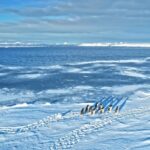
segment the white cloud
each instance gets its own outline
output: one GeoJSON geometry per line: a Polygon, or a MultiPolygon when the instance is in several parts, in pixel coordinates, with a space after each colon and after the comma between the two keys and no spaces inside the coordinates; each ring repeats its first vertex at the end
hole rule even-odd
{"type": "Polygon", "coordinates": [[[56,42],[60,42],[68,41],[68,39],[76,41],[84,40],[86,37],[86,42],[92,40],[96,42],[101,40],[108,41],[112,40],[114,41],[119,39],[121,41],[131,40],[136,41],[140,40],[144,41],[148,40],[150,36],[150,32],[149,28],[150,24],[150,2],[147,0],[139,1],[141,0],[114,0],[116,1],[108,0],[103,1],[97,0],[78,0],[74,1],[70,0],[64,1],[59,1],[51,0],[53,1],[45,0],[47,1],[37,0],[31,0],[30,3],[25,1],[22,3],[18,1],[19,5],[15,6],[16,5],[1,7],[0,15],[4,15],[6,14],[11,16],[14,18],[10,21],[9,19],[4,21],[2,20],[0,24],[1,28],[0,29],[0,39],[11,39],[32,40],[40,40],[41,34],[45,33],[44,34],[45,39],[56,39],[54,34],[59,34],[58,37],[63,37],[64,41],[57,38],[59,40],[56,42]],[[70,33],[69,37],[65,35],[70,33]],[[20,32],[22,36],[20,38],[20,32]],[[34,35],[36,32],[37,36],[34,35]],[[15,18],[19,17],[19,19],[15,18]],[[83,34],[87,34],[86,36],[83,34]]]}

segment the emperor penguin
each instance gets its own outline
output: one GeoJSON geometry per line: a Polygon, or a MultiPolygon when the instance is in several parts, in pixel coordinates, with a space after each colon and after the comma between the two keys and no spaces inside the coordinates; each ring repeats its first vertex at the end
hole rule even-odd
{"type": "Polygon", "coordinates": [[[115,110],[115,113],[118,113],[119,111],[119,107],[117,106],[115,110]]]}
{"type": "Polygon", "coordinates": [[[103,104],[101,104],[99,105],[100,109],[103,107],[103,104]]]}
{"type": "Polygon", "coordinates": [[[92,108],[90,111],[91,116],[92,115],[94,114],[94,110],[92,108]]]}
{"type": "Polygon", "coordinates": [[[100,103],[99,108],[97,109],[101,110],[103,108],[103,104],[100,103]]]}
{"type": "Polygon", "coordinates": [[[95,114],[95,110],[94,106],[90,106],[89,109],[89,114],[91,115],[95,114]]]}
{"type": "Polygon", "coordinates": [[[88,114],[89,113],[91,116],[93,113],[93,106],[89,106],[88,114]]]}
{"type": "Polygon", "coordinates": [[[89,111],[90,113],[93,108],[93,106],[91,106],[89,107],[89,111]]]}
{"type": "Polygon", "coordinates": [[[96,102],[94,106],[94,109],[97,109],[98,105],[98,102],[96,102]]]}
{"type": "Polygon", "coordinates": [[[92,109],[92,113],[95,114],[96,114],[97,109],[97,105],[92,109]]]}
{"type": "Polygon", "coordinates": [[[112,110],[112,104],[110,104],[108,108],[108,112],[111,112],[112,110]]]}
{"type": "Polygon", "coordinates": [[[100,113],[104,113],[104,106],[102,106],[104,105],[100,106],[100,113]]]}
{"type": "Polygon", "coordinates": [[[82,108],[80,112],[80,115],[83,115],[84,113],[84,108],[82,108]]]}
{"type": "Polygon", "coordinates": [[[89,111],[89,107],[91,106],[87,105],[85,109],[85,113],[88,113],[89,111]]]}

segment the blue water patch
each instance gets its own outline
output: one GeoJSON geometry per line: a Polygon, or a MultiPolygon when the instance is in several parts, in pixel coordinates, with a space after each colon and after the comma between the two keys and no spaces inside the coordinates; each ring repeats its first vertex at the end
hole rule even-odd
{"type": "MultiPolygon", "coordinates": [[[[150,54],[150,49],[146,48],[100,47],[80,47],[70,46],[62,47],[58,46],[53,47],[33,48],[0,48],[0,95],[1,99],[0,101],[0,105],[11,105],[24,102],[31,103],[41,103],[45,102],[56,103],[70,103],[93,102],[104,96],[118,95],[122,94],[122,96],[131,95],[135,92],[132,89],[124,93],[120,93],[116,91],[116,87],[124,87],[130,85],[146,85],[150,83],[150,70],[149,72],[150,60],[149,58],[150,54]]],[[[144,86],[140,88],[144,88],[144,86]]]]}

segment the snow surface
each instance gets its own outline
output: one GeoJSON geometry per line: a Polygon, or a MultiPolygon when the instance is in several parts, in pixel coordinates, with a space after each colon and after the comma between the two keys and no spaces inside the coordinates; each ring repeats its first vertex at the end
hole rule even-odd
{"type": "Polygon", "coordinates": [[[23,104],[25,105],[14,107],[1,109],[0,114],[1,118],[1,122],[0,133],[0,149],[37,149],[113,149],[149,149],[150,139],[149,137],[150,133],[149,129],[150,125],[149,119],[150,109],[148,106],[138,108],[130,109],[126,109],[118,114],[110,113],[105,112],[105,114],[88,115],[80,116],[79,112],[82,107],[87,104],[61,105],[58,104],[54,105],[40,105],[36,106],[23,104]],[[2,116],[4,118],[5,115],[5,120],[2,120],[2,116]]]}
{"type": "Polygon", "coordinates": [[[0,96],[0,150],[57,150],[61,149],[84,150],[150,150],[150,94],[150,74],[149,70],[150,64],[150,57],[143,58],[138,58],[107,60],[95,60],[72,62],[61,64],[45,66],[34,66],[30,67],[22,66],[0,65],[0,77],[1,81],[0,96]],[[87,105],[94,105],[97,102],[101,102],[105,107],[105,113],[92,115],[88,114],[80,115],[80,110],[87,105]],[[113,105],[113,109],[110,113],[106,110],[111,103],[113,105]],[[119,113],[114,113],[114,110],[118,105],[121,109],[119,113]],[[15,87],[11,86],[15,84],[15,87]]]}

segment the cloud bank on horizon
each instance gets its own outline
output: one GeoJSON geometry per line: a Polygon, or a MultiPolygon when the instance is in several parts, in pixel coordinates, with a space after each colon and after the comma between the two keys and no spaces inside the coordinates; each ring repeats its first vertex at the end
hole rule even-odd
{"type": "Polygon", "coordinates": [[[28,0],[24,1],[18,0],[0,0],[0,42],[9,41],[33,42],[46,43],[62,43],[66,42],[70,43],[107,42],[145,42],[143,43],[149,42],[150,36],[150,1],[148,0],[110,0],[28,0]]]}

